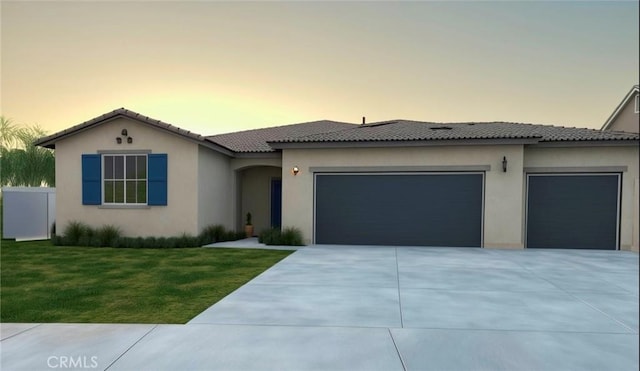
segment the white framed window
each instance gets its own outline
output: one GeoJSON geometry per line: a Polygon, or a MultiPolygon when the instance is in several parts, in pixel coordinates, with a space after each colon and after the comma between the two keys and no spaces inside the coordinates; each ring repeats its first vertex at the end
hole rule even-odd
{"type": "Polygon", "coordinates": [[[147,167],[147,155],[143,154],[122,155],[116,154],[103,155],[102,194],[103,204],[110,205],[147,205],[148,184],[147,167]]]}
{"type": "Polygon", "coordinates": [[[635,99],[635,113],[640,113],[640,95],[636,94],[635,99]]]}

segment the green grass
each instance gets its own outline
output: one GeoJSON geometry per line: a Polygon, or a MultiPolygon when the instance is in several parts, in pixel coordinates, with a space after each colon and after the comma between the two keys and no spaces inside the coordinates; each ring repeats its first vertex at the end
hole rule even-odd
{"type": "Polygon", "coordinates": [[[291,253],[290,251],[197,248],[177,249],[132,249],[69,247],[55,247],[49,241],[29,242],[16,242],[2,239],[1,253],[0,312],[0,322],[123,323],[184,323],[291,253]]]}

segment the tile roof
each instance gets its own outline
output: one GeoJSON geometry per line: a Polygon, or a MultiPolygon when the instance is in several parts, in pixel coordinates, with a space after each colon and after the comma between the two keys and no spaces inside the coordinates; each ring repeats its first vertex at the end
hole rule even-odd
{"type": "Polygon", "coordinates": [[[130,118],[157,128],[171,132],[208,146],[215,147],[223,152],[227,152],[227,148],[222,148],[217,144],[210,141],[205,137],[187,130],[182,129],[178,127],[123,108],[119,108],[90,120],[53,134],[39,139],[35,143],[35,145],[51,148],[55,148],[55,142],[67,136],[74,134],[79,131],[84,130],[107,121],[120,117],[130,118]]]}
{"type": "Polygon", "coordinates": [[[34,144],[54,149],[57,141],[65,137],[118,117],[126,117],[181,136],[225,154],[232,156],[236,153],[261,153],[274,152],[283,143],[320,143],[434,141],[461,140],[495,140],[522,139],[537,142],[629,141],[639,141],[639,135],[635,133],[604,131],[592,129],[518,123],[496,122],[439,123],[404,120],[395,120],[365,124],[361,125],[325,120],[214,135],[206,137],[148,117],[123,108],[120,108],[70,128],[37,140],[34,144]]]}
{"type": "Polygon", "coordinates": [[[638,141],[638,134],[619,132],[604,132],[599,130],[583,128],[574,128],[546,125],[500,122],[439,123],[404,120],[393,120],[391,121],[379,122],[356,126],[346,130],[302,136],[284,138],[272,140],[272,144],[283,143],[372,142],[407,141],[465,140],[488,139],[530,139],[540,142],[589,141],[638,141]]]}
{"type": "Polygon", "coordinates": [[[251,153],[252,152],[272,152],[275,150],[266,142],[280,140],[284,138],[293,138],[302,137],[319,134],[330,134],[339,131],[356,127],[357,125],[348,123],[324,120],[310,122],[251,130],[208,136],[207,139],[213,142],[223,146],[235,152],[251,153]]]}

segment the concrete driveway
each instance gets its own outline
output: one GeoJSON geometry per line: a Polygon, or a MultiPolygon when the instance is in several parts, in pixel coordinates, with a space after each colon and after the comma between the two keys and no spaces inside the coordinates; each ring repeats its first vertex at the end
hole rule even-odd
{"type": "Polygon", "coordinates": [[[314,246],[299,250],[184,325],[150,325],[2,324],[2,370],[26,370],[60,368],[61,360],[74,361],[76,368],[120,370],[200,369],[247,370],[375,370],[637,370],[639,365],[638,254],[618,251],[550,250],[506,250],[445,248],[314,246]]]}

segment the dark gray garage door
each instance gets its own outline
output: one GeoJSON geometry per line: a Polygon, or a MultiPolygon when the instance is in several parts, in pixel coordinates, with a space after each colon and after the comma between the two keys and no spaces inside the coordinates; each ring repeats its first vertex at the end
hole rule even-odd
{"type": "Polygon", "coordinates": [[[527,234],[527,240],[526,247],[531,248],[553,248],[602,249],[613,250],[617,249],[619,186],[619,174],[583,175],[573,175],[566,174],[562,175],[528,175],[527,234]]]}
{"type": "Polygon", "coordinates": [[[483,190],[483,173],[447,174],[434,174],[415,173],[411,174],[316,174],[315,183],[315,236],[317,244],[399,245],[481,247],[482,242],[483,190]]]}

